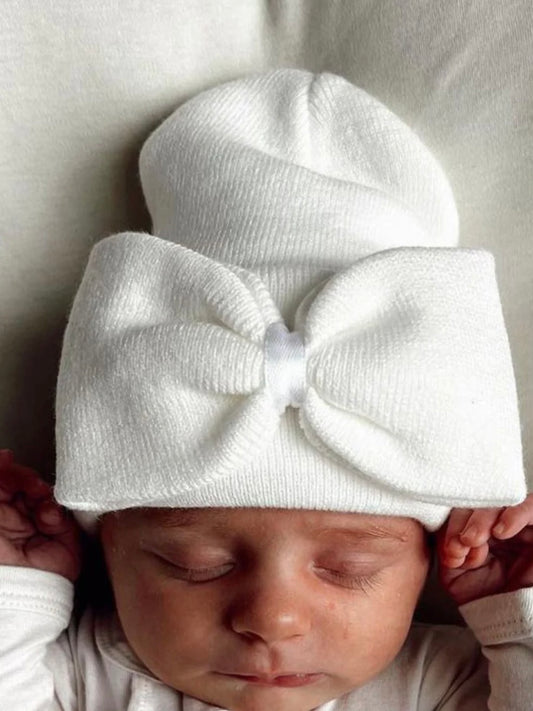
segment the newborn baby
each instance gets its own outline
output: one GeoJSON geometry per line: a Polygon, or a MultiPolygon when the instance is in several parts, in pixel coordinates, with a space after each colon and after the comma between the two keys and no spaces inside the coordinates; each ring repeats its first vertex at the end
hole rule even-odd
{"type": "MultiPolygon", "coordinates": [[[[291,711],[309,711],[334,698],[343,703],[324,708],[371,709],[371,702],[378,708],[411,709],[487,709],[487,669],[473,638],[461,628],[411,625],[414,609],[425,580],[431,557],[430,535],[411,518],[322,511],[267,509],[189,509],[137,508],[103,515],[101,539],[120,623],[130,647],[155,678],[183,694],[232,711],[275,708],[291,711]]],[[[531,603],[533,578],[533,495],[521,504],[503,509],[455,510],[437,535],[441,580],[481,638],[492,631],[493,640],[483,649],[493,665],[489,675],[496,686],[490,709],[527,709],[533,650],[531,603]],[[508,623],[498,630],[498,616],[508,623]]],[[[81,567],[79,530],[73,518],[53,501],[52,491],[31,469],[14,464],[10,451],[0,451],[0,562],[7,566],[23,566],[54,573],[75,582],[81,567]]],[[[13,689],[13,679],[3,675],[2,698],[13,701],[15,709],[104,709],[109,696],[110,679],[79,680],[76,699],[66,663],[58,664],[58,651],[46,656],[48,669],[55,671],[55,693],[44,707],[43,695],[52,691],[41,669],[22,669],[14,674],[35,695],[23,704],[24,688],[13,689]],[[87,706],[85,685],[98,684],[100,694],[87,706]],[[63,703],[61,696],[77,700],[63,703]]],[[[25,649],[36,644],[21,621],[20,629],[7,634],[14,639],[24,630],[19,649],[0,647],[2,660],[11,670],[29,656],[25,649]]],[[[82,635],[72,630],[60,645],[64,654],[72,654],[82,635]]],[[[8,620],[6,599],[0,587],[0,617],[8,620]]],[[[105,675],[117,673],[111,662],[105,675]]],[[[121,708],[135,708],[130,699],[121,708]]]]}
{"type": "Polygon", "coordinates": [[[154,233],[123,233],[102,239],[93,249],[69,315],[58,376],[56,404],[57,472],[53,489],[3,450],[0,470],[0,699],[13,711],[209,711],[312,711],[387,709],[398,711],[526,711],[533,679],[533,502],[524,479],[516,387],[491,254],[458,248],[458,220],[451,190],[438,163],[411,130],[381,103],[339,76],[284,68],[230,82],[201,93],[176,110],[146,141],[140,156],[140,172],[154,233]],[[430,567],[436,558],[443,586],[458,605],[467,627],[413,624],[413,614],[430,567]],[[112,599],[106,610],[90,603],[73,616],[72,595],[83,562],[81,529],[101,552],[105,570],[92,586],[111,584],[112,599]]]}

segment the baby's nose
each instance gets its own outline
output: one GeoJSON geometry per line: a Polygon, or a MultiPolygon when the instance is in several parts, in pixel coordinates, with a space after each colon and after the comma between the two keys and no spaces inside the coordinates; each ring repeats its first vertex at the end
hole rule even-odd
{"type": "Polygon", "coordinates": [[[229,622],[232,629],[236,632],[250,639],[260,639],[268,644],[306,635],[310,631],[312,615],[305,596],[296,584],[290,585],[284,585],[279,583],[259,584],[243,588],[239,597],[233,604],[229,611],[229,622]]]}

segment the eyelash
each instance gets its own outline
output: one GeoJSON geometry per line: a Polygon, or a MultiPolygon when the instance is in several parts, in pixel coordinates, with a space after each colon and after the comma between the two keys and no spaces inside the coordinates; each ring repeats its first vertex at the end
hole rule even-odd
{"type": "Polygon", "coordinates": [[[206,582],[210,582],[221,577],[232,570],[233,564],[227,564],[213,568],[187,568],[165,561],[174,571],[178,571],[180,575],[176,575],[177,578],[186,582],[194,584],[200,584],[206,582]]]}
{"type": "MultiPolygon", "coordinates": [[[[171,563],[168,561],[163,561],[175,571],[179,571],[177,578],[191,584],[199,584],[213,581],[223,576],[231,571],[233,564],[227,564],[213,568],[187,568],[171,563]]],[[[377,588],[380,580],[378,573],[365,576],[348,575],[332,569],[324,568],[317,568],[317,570],[324,571],[338,583],[347,588],[357,590],[367,593],[377,588]]]]}
{"type": "Polygon", "coordinates": [[[346,587],[350,589],[359,590],[367,594],[371,591],[376,589],[379,585],[380,579],[379,573],[374,573],[370,575],[357,575],[359,576],[345,574],[331,569],[321,568],[320,570],[326,571],[328,575],[332,577],[344,587],[346,587]]]}

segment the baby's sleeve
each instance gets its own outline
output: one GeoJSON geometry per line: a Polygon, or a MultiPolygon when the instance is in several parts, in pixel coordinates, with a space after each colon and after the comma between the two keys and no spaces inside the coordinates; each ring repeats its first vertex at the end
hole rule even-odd
{"type": "Polygon", "coordinates": [[[533,707],[533,588],[525,588],[513,592],[490,596],[461,606],[460,612],[482,646],[482,651],[488,662],[488,673],[490,685],[490,695],[488,705],[489,711],[530,711],[533,707]]]}
{"type": "Polygon", "coordinates": [[[74,585],[64,577],[53,573],[24,567],[0,565],[0,708],[12,711],[77,711],[76,686],[74,664],[67,632],[73,609],[74,595],[74,585]]]}

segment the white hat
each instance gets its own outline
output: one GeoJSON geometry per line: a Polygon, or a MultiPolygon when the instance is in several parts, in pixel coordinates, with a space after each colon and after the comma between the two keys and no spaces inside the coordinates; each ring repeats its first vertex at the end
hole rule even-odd
{"type": "Polygon", "coordinates": [[[69,317],[59,371],[56,406],[57,470],[55,496],[92,533],[100,513],[132,507],[269,507],[349,511],[414,517],[430,531],[441,526],[453,506],[480,507],[516,504],[526,496],[518,406],[510,351],[497,287],[494,258],[485,250],[457,248],[458,219],[451,190],[439,165],[411,130],[380,102],[338,75],[282,68],[233,81],[203,92],[180,107],[151,134],[140,153],[140,173],[155,233],[121,233],[102,240],[93,249],[69,317]]]}

